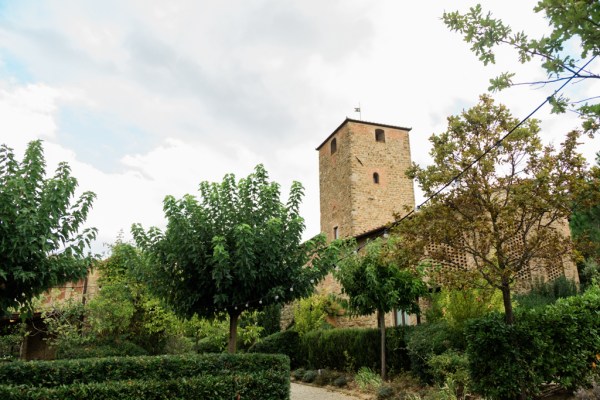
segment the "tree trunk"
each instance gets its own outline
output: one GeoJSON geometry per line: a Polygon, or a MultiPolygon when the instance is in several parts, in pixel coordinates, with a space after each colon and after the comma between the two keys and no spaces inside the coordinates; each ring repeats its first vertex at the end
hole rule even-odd
{"type": "Polygon", "coordinates": [[[512,306],[511,293],[509,283],[503,281],[502,285],[501,290],[503,297],[503,301],[505,312],[505,321],[507,325],[512,325],[514,322],[514,315],[512,306]]]}
{"type": "Polygon", "coordinates": [[[232,354],[236,352],[237,338],[237,331],[239,314],[238,313],[234,314],[231,313],[229,314],[230,318],[229,339],[228,346],[228,352],[232,354]]]}
{"type": "Polygon", "coordinates": [[[385,314],[382,310],[378,310],[377,317],[378,315],[378,323],[380,331],[381,343],[381,376],[384,381],[386,378],[386,342],[385,319],[385,314]]]}

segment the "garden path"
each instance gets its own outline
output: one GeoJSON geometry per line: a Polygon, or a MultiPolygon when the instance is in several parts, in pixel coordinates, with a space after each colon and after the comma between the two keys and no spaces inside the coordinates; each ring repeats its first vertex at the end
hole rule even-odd
{"type": "Polygon", "coordinates": [[[330,390],[325,388],[309,386],[291,382],[291,400],[356,400],[360,398],[352,396],[335,391],[330,390]]]}

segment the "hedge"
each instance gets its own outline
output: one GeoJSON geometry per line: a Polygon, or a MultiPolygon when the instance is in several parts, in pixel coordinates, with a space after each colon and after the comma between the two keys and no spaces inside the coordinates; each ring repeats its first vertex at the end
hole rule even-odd
{"type": "Polygon", "coordinates": [[[207,354],[205,355],[118,357],[87,359],[44,361],[16,362],[0,364],[0,382],[9,382],[13,385],[25,385],[31,387],[50,387],[62,385],[100,383],[108,381],[147,380],[168,380],[206,375],[252,374],[258,372],[273,372],[280,375],[289,383],[289,358],[281,355],[249,354],[207,354]]]}
{"type": "Polygon", "coordinates": [[[292,369],[302,366],[304,358],[300,345],[300,337],[297,331],[290,330],[279,332],[269,335],[249,348],[248,352],[253,353],[286,354],[290,359],[292,369]]]}
{"type": "Polygon", "coordinates": [[[0,385],[0,399],[7,400],[78,400],[82,399],[91,400],[125,400],[194,399],[229,400],[238,396],[242,399],[257,399],[274,400],[289,399],[289,368],[286,373],[284,368],[282,372],[270,371],[219,376],[211,375],[165,380],[136,380],[78,383],[47,388],[48,387],[14,386],[0,385]]]}
{"type": "MultiPolygon", "coordinates": [[[[378,329],[362,328],[336,328],[309,332],[301,337],[295,331],[285,331],[268,336],[248,351],[252,352],[276,353],[289,355],[293,368],[304,367],[318,369],[327,369],[357,371],[361,366],[378,369],[380,365],[380,337],[378,329]]],[[[391,373],[410,369],[410,362],[406,347],[406,334],[413,328],[405,327],[394,327],[386,329],[387,368],[391,373]]]]}
{"type": "Polygon", "coordinates": [[[474,321],[467,329],[468,343],[467,352],[470,364],[470,371],[474,390],[491,399],[516,399],[524,396],[531,397],[538,393],[542,383],[554,382],[566,389],[571,390],[588,385],[599,376],[598,365],[600,361],[600,288],[593,287],[581,295],[558,300],[555,304],[542,308],[517,314],[515,325],[505,325],[502,315],[496,314],[474,321]]]}

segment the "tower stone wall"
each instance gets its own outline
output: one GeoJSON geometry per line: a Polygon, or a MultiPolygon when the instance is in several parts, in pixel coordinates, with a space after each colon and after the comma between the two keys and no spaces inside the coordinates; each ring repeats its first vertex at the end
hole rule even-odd
{"type": "Polygon", "coordinates": [[[334,239],[336,226],[339,238],[354,237],[385,225],[394,220],[394,214],[403,213],[405,206],[412,208],[415,204],[413,182],[405,176],[405,171],[411,164],[409,137],[409,128],[405,128],[347,119],[319,146],[320,207],[321,213],[321,231],[326,234],[329,240],[334,239]],[[332,153],[332,143],[335,139],[337,149],[332,153]]]}
{"type": "MultiPolygon", "coordinates": [[[[317,149],[319,153],[319,168],[321,232],[326,234],[329,241],[335,239],[336,231],[338,238],[358,237],[367,232],[375,231],[393,221],[395,214],[403,214],[405,207],[413,208],[415,203],[413,182],[405,176],[405,171],[411,164],[409,137],[409,128],[400,127],[356,120],[346,119],[317,149]]],[[[339,317],[327,321],[337,327],[377,327],[376,314],[368,316],[339,317]]],[[[341,294],[341,286],[330,274],[317,286],[317,291],[322,294],[341,294]]],[[[396,322],[395,313],[387,313],[386,318],[386,326],[393,326],[396,322]]],[[[363,242],[369,236],[363,236],[363,242]]]]}

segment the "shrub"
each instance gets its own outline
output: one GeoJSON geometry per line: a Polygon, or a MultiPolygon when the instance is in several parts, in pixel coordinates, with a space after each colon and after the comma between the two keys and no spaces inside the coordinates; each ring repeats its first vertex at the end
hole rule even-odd
{"type": "Polygon", "coordinates": [[[470,370],[474,389],[487,397],[501,399],[516,398],[519,394],[534,395],[539,391],[540,384],[544,382],[554,382],[569,390],[589,385],[598,375],[597,363],[600,363],[600,317],[600,287],[591,287],[582,295],[559,299],[555,304],[517,314],[515,325],[508,326],[504,323],[502,315],[495,315],[475,322],[468,328],[469,340],[468,353],[470,361],[470,370]]]}
{"type": "Polygon", "coordinates": [[[468,342],[467,352],[469,359],[469,368],[474,390],[483,395],[492,399],[516,399],[523,395],[529,397],[536,395],[543,380],[539,371],[543,364],[546,346],[539,332],[532,326],[521,322],[513,325],[507,325],[502,314],[497,313],[475,321],[467,328],[468,342]]]}
{"type": "Polygon", "coordinates": [[[292,372],[292,377],[297,380],[301,380],[304,375],[306,371],[304,368],[298,368],[292,372]]]}
{"type": "Polygon", "coordinates": [[[563,275],[553,281],[549,282],[538,281],[527,294],[516,294],[514,297],[518,308],[525,309],[527,310],[541,308],[553,304],[560,298],[565,298],[577,295],[578,291],[575,282],[567,278],[563,275]]]}
{"type": "Polygon", "coordinates": [[[385,385],[381,385],[377,390],[377,399],[379,400],[383,400],[392,398],[394,394],[394,391],[392,387],[385,385]]]}
{"type": "Polygon", "coordinates": [[[313,370],[307,370],[302,377],[302,381],[307,383],[311,383],[315,380],[317,376],[317,372],[313,370]]]}
{"type": "Polygon", "coordinates": [[[374,390],[380,387],[382,383],[381,377],[371,369],[367,367],[361,367],[355,376],[355,380],[357,384],[361,390],[374,390]]]}
{"type": "Polygon", "coordinates": [[[72,359],[95,358],[109,357],[130,356],[139,356],[148,355],[147,351],[135,344],[128,341],[113,342],[104,341],[106,342],[81,344],[70,344],[62,341],[57,347],[56,356],[57,359],[72,359]]]}
{"type": "MultiPolygon", "coordinates": [[[[380,364],[380,338],[378,329],[345,328],[347,329],[339,329],[325,330],[309,332],[300,339],[301,352],[305,358],[306,365],[312,368],[342,370],[355,369],[361,367],[378,368],[380,364]]],[[[390,371],[406,370],[410,368],[410,363],[406,347],[405,337],[408,330],[405,326],[386,329],[387,364],[390,371]]]]}
{"type": "Polygon", "coordinates": [[[313,296],[299,300],[294,307],[294,328],[301,336],[309,332],[319,330],[331,328],[331,325],[326,322],[327,310],[332,301],[326,295],[313,295],[313,296]]]}
{"type": "Polygon", "coordinates": [[[545,380],[555,382],[569,390],[590,385],[594,377],[598,377],[598,369],[596,365],[600,363],[600,317],[600,287],[590,287],[583,295],[560,299],[555,304],[530,314],[528,324],[531,329],[538,329],[543,336],[546,346],[542,371],[545,380]]]}
{"type": "Polygon", "coordinates": [[[434,355],[429,358],[428,363],[434,382],[442,387],[444,385],[448,388],[452,387],[453,393],[456,397],[461,397],[470,385],[469,362],[467,355],[452,349],[450,349],[439,355],[434,355]]]}
{"type": "Polygon", "coordinates": [[[337,387],[342,387],[346,386],[348,382],[348,378],[344,375],[341,375],[333,381],[333,385],[337,387]]]}
{"type": "Polygon", "coordinates": [[[205,375],[187,378],[163,380],[137,380],[84,383],[76,383],[68,385],[53,387],[8,386],[0,385],[0,397],[4,400],[78,400],[82,399],[97,400],[137,400],[174,398],[184,400],[200,399],[229,400],[239,394],[240,398],[274,400],[289,398],[289,381],[272,371],[265,371],[251,374],[247,373],[231,375],[205,375]]]}
{"type": "Polygon", "coordinates": [[[408,355],[409,353],[411,371],[416,376],[424,383],[433,383],[433,376],[428,361],[432,356],[439,355],[450,349],[460,349],[464,347],[464,340],[462,332],[451,328],[446,321],[438,321],[440,322],[422,324],[415,327],[409,334],[407,339],[408,355]]]}
{"type": "Polygon", "coordinates": [[[282,355],[250,354],[211,354],[207,355],[121,357],[81,359],[77,360],[37,361],[24,362],[20,361],[10,363],[0,364],[0,382],[10,382],[14,385],[41,386],[48,387],[73,384],[78,382],[82,383],[103,382],[117,380],[164,380],[184,378],[205,374],[209,375],[218,374],[227,375],[233,373],[252,373],[264,371],[272,371],[283,374],[289,381],[289,359],[282,355]]]}
{"type": "Polygon", "coordinates": [[[327,369],[319,369],[318,372],[317,376],[314,381],[314,383],[320,386],[328,385],[332,385],[333,383],[341,374],[338,372],[327,369]]]}
{"type": "Polygon", "coordinates": [[[292,368],[295,368],[303,364],[304,358],[302,355],[300,347],[300,338],[298,332],[289,330],[276,333],[266,337],[249,348],[247,352],[255,353],[286,354],[290,359],[292,368]]]}
{"type": "Polygon", "coordinates": [[[18,360],[20,353],[20,347],[24,337],[20,334],[9,334],[7,335],[0,336],[0,361],[7,361],[18,360]]]}

